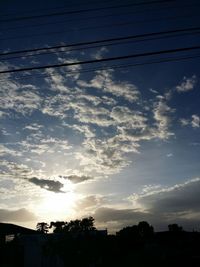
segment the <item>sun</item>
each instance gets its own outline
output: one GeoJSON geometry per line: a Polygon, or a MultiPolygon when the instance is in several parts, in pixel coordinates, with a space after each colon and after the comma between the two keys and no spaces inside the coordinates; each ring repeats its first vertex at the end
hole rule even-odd
{"type": "Polygon", "coordinates": [[[77,194],[73,191],[75,190],[71,190],[64,193],[56,193],[48,191],[45,192],[42,198],[43,199],[40,203],[37,208],[37,213],[40,217],[45,219],[43,220],[49,221],[66,220],[71,218],[74,216],[75,210],[74,211],[76,201],[77,199],[77,194]]]}

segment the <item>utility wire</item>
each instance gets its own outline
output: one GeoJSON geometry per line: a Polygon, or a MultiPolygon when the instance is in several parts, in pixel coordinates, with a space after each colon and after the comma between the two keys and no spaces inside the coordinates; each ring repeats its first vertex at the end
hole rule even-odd
{"type": "MultiPolygon", "coordinates": [[[[83,70],[73,71],[68,71],[64,74],[78,74],[94,72],[105,70],[121,69],[125,69],[129,68],[142,66],[149,65],[164,63],[172,62],[176,62],[193,59],[196,59],[200,57],[200,54],[193,54],[195,55],[188,56],[176,57],[160,59],[160,60],[144,62],[140,63],[141,62],[122,65],[113,65],[95,68],[81,69],[83,70]]],[[[54,77],[57,75],[46,73],[41,73],[43,74],[38,74],[23,76],[20,75],[20,77],[14,77],[14,80],[22,80],[30,79],[31,77],[35,79],[42,78],[50,77],[54,77]]],[[[0,83],[1,82],[5,81],[5,79],[10,80],[9,77],[5,77],[7,78],[0,79],[0,83]]]]}
{"type": "MultiPolygon", "coordinates": [[[[3,17],[14,16],[19,15],[23,16],[24,14],[27,15],[29,13],[33,13],[43,11],[54,10],[59,9],[63,9],[73,7],[81,6],[85,5],[84,6],[88,4],[99,4],[98,1],[97,1],[91,0],[93,1],[84,1],[84,3],[79,3],[67,5],[54,7],[50,8],[43,8],[27,10],[23,12],[19,13],[21,14],[15,12],[14,14],[14,12],[5,14],[1,13],[0,16],[3,17]]],[[[115,0],[101,0],[100,4],[105,3],[113,2],[115,0]]]]}
{"type": "MultiPolygon", "coordinates": [[[[133,43],[144,42],[149,41],[160,40],[164,39],[181,37],[187,35],[196,35],[200,34],[200,31],[191,32],[182,32],[182,29],[180,33],[173,35],[169,35],[157,37],[156,36],[144,39],[134,40],[129,40],[135,38],[128,38],[128,42],[127,40],[126,42],[127,38],[122,39],[122,41],[120,41],[112,43],[96,45],[92,45],[84,47],[77,47],[65,50],[60,50],[56,51],[54,50],[51,52],[43,52],[32,54],[16,56],[6,57],[4,59],[4,57],[0,59],[1,61],[5,61],[10,60],[22,58],[25,59],[25,58],[41,56],[51,55],[59,53],[64,53],[74,51],[86,50],[91,49],[103,47],[108,47],[117,45],[121,45],[133,43]]],[[[143,36],[143,38],[149,36],[149,34],[145,35],[147,36],[143,36]]],[[[198,29],[200,30],[200,27],[196,29],[198,29]]],[[[65,49],[69,46],[66,46],[65,49]]]]}
{"type": "Polygon", "coordinates": [[[57,16],[67,15],[84,13],[89,12],[99,11],[104,10],[120,8],[135,6],[148,5],[164,3],[169,2],[174,2],[174,0],[156,0],[147,2],[146,1],[142,2],[134,3],[119,5],[103,7],[95,8],[84,9],[68,11],[51,13],[47,14],[37,15],[29,16],[17,17],[9,19],[1,19],[0,22],[11,22],[27,20],[42,18],[57,16]]]}
{"type": "Polygon", "coordinates": [[[46,36],[53,35],[62,34],[67,32],[78,31],[90,30],[97,29],[120,26],[124,26],[143,23],[158,22],[170,20],[174,20],[181,19],[189,17],[189,18],[197,16],[199,17],[199,13],[197,14],[190,14],[182,16],[171,16],[163,18],[164,17],[160,18],[145,20],[138,20],[126,22],[111,24],[106,24],[99,26],[92,26],[80,28],[76,28],[74,29],[70,28],[66,30],[50,32],[45,33],[41,33],[29,35],[21,35],[13,37],[3,38],[0,39],[0,41],[11,40],[18,39],[22,39],[42,36],[46,36]]]}
{"type": "MultiPolygon", "coordinates": [[[[50,25],[60,24],[68,22],[73,22],[89,20],[91,19],[106,18],[125,15],[130,15],[142,13],[149,11],[160,11],[164,9],[171,9],[180,8],[180,6],[175,6],[167,7],[165,6],[160,8],[155,9],[154,7],[149,9],[145,9],[134,11],[130,11],[121,13],[117,13],[113,14],[114,13],[103,15],[90,16],[85,17],[70,19],[65,19],[65,20],[49,22],[36,24],[31,24],[19,26],[9,27],[3,28],[0,30],[7,30],[5,31],[12,30],[28,28],[38,27],[50,25]]],[[[200,3],[195,3],[197,4],[190,4],[182,5],[181,8],[199,6],[200,4],[200,3]]]]}
{"type": "Polygon", "coordinates": [[[164,31],[148,33],[140,34],[136,35],[132,35],[121,37],[115,38],[111,38],[99,40],[90,41],[75,43],[73,43],[65,45],[59,45],[48,47],[43,47],[32,49],[19,50],[15,51],[7,52],[0,53],[0,56],[17,55],[15,54],[29,53],[46,51],[58,49],[68,48],[72,47],[76,47],[88,45],[97,44],[103,44],[108,42],[112,42],[124,40],[134,39],[146,37],[157,36],[165,34],[179,33],[187,31],[196,31],[200,30],[200,26],[196,27],[192,27],[179,29],[173,30],[164,31]]]}
{"type": "Polygon", "coordinates": [[[39,66],[35,67],[28,67],[15,69],[7,70],[0,71],[0,74],[13,73],[29,71],[38,70],[55,68],[68,67],[73,66],[90,64],[106,62],[121,60],[123,60],[133,58],[146,57],[151,56],[164,54],[168,54],[180,52],[185,52],[189,51],[198,50],[200,49],[200,46],[190,46],[192,47],[178,48],[166,50],[162,50],[158,51],[148,52],[136,54],[127,55],[123,56],[111,57],[101,59],[89,60],[76,62],[68,63],[56,64],[39,66]]]}

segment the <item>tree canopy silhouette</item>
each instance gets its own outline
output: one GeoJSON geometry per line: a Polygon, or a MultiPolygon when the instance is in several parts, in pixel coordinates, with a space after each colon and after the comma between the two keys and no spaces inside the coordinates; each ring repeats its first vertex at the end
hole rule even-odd
{"type": "Polygon", "coordinates": [[[41,223],[37,223],[36,227],[37,231],[44,234],[48,233],[49,229],[48,231],[49,227],[49,225],[48,224],[44,222],[39,222],[41,223]]]}
{"type": "Polygon", "coordinates": [[[49,228],[50,229],[53,228],[53,232],[56,233],[74,233],[87,232],[91,231],[96,230],[95,226],[94,225],[94,218],[90,216],[91,217],[86,217],[82,219],[78,219],[69,221],[70,222],[58,221],[54,222],[52,221],[48,227],[48,224],[43,222],[39,223],[38,223],[36,227],[39,232],[43,233],[47,233],[49,228]]]}

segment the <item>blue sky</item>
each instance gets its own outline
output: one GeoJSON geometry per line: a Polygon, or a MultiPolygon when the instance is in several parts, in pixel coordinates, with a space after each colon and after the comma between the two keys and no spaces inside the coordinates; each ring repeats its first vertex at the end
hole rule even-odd
{"type": "MultiPolygon", "coordinates": [[[[117,69],[113,68],[83,73],[88,66],[75,65],[75,66],[27,72],[23,74],[6,74],[0,76],[1,96],[0,114],[1,126],[1,136],[0,221],[16,223],[32,227],[39,221],[66,220],[91,215],[95,217],[97,226],[102,228],[107,227],[112,232],[126,225],[131,225],[145,219],[154,225],[157,230],[166,229],[168,223],[178,222],[188,229],[199,229],[199,196],[200,180],[199,157],[200,148],[199,71],[200,63],[198,58],[187,60],[117,69]]],[[[2,41],[1,52],[88,41],[152,32],[199,26],[195,14],[198,7],[197,2],[192,1],[191,6],[187,7],[187,1],[175,3],[166,3],[154,5],[90,12],[86,18],[84,14],[34,20],[2,23],[1,36],[7,40],[2,41]],[[135,24],[100,28],[100,25],[125,23],[136,20],[135,24]],[[182,18],[161,20],[163,18],[180,16],[179,7],[182,6],[182,18]],[[30,27],[30,25],[46,23],[46,26],[30,27]],[[55,24],[63,20],[71,20],[70,24],[63,23],[55,24]],[[98,20],[88,19],[95,16],[103,17],[98,20]],[[64,33],[52,34],[52,31],[59,31],[64,33]],[[97,28],[83,30],[92,26],[97,28]],[[153,20],[157,18],[157,22],[147,22],[153,20]],[[15,26],[15,30],[7,29],[15,26]],[[49,32],[47,36],[40,34],[49,32]],[[22,35],[30,35],[24,39],[22,35]]],[[[198,34],[171,38],[112,46],[105,46],[77,51],[64,51],[51,55],[4,60],[0,64],[1,70],[47,64],[67,63],[93,59],[101,59],[106,57],[198,45],[200,40],[198,34]]],[[[26,10],[32,10],[31,16],[57,11],[93,8],[116,5],[121,2],[100,3],[95,2],[88,4],[78,0],[76,6],[53,10],[52,7],[67,6],[64,2],[49,1],[48,5],[34,1],[28,5],[21,0],[18,6],[13,0],[0,3],[3,13],[13,13],[26,15],[26,10]],[[33,12],[37,7],[43,10],[33,12]]],[[[160,56],[144,59],[121,61],[117,64],[131,64],[159,60],[160,56]]],[[[90,66],[94,68],[102,65],[90,66]]],[[[189,55],[183,53],[179,56],[189,55]]],[[[196,55],[193,51],[190,55],[196,55]]]]}

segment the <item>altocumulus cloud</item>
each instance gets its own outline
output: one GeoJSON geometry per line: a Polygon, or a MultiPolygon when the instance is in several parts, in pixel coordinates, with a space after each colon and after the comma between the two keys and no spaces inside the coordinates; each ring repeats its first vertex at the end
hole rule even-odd
{"type": "Polygon", "coordinates": [[[47,190],[50,191],[57,193],[64,192],[60,190],[63,186],[63,184],[61,182],[57,181],[50,180],[46,179],[39,179],[36,177],[32,177],[34,178],[30,178],[29,181],[34,184],[41,187],[42,188],[47,190]]]}
{"type": "Polygon", "coordinates": [[[23,222],[32,221],[37,219],[35,215],[31,212],[24,208],[22,208],[20,209],[14,210],[0,209],[0,221],[5,222],[15,221],[16,222],[23,222]]]}
{"type": "Polygon", "coordinates": [[[193,75],[193,76],[189,78],[185,77],[184,77],[182,82],[177,86],[176,85],[176,90],[180,93],[189,91],[193,90],[196,84],[197,80],[197,79],[196,75],[193,75]]]}

